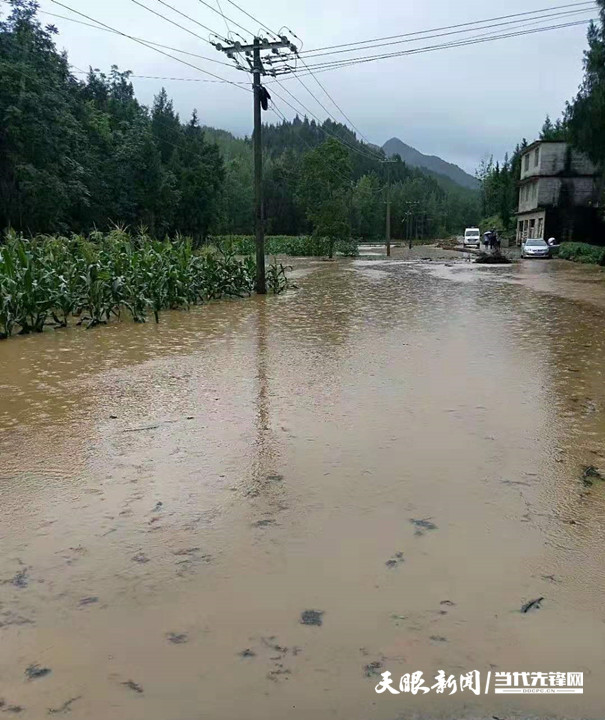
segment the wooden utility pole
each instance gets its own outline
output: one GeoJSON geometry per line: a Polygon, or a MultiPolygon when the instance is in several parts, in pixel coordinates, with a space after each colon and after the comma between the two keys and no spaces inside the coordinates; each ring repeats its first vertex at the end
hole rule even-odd
{"type": "MultiPolygon", "coordinates": [[[[267,38],[255,37],[252,44],[244,44],[237,42],[224,47],[220,42],[215,44],[216,49],[226,53],[227,57],[234,60],[238,69],[247,70],[239,61],[238,56],[243,55],[248,63],[253,79],[254,128],[253,141],[256,251],[256,274],[255,289],[258,294],[266,294],[265,244],[264,229],[264,215],[262,157],[262,109],[266,110],[270,96],[268,92],[261,82],[261,76],[266,75],[261,52],[279,54],[279,49],[286,49],[294,53],[298,50],[285,35],[280,35],[278,40],[270,42],[267,38]]],[[[272,62],[267,56],[266,61],[272,62]]]]}
{"type": "Polygon", "coordinates": [[[391,253],[391,196],[390,191],[391,189],[390,184],[391,178],[389,162],[387,160],[387,179],[386,202],[386,247],[387,257],[390,257],[391,253]]]}
{"type": "Polygon", "coordinates": [[[254,132],[253,136],[254,152],[254,179],[256,250],[256,278],[255,289],[258,294],[266,294],[265,244],[264,229],[264,216],[262,178],[262,145],[261,94],[262,90],[261,79],[262,65],[260,57],[260,51],[259,38],[255,37],[253,52],[253,81],[254,103],[254,132]]]}

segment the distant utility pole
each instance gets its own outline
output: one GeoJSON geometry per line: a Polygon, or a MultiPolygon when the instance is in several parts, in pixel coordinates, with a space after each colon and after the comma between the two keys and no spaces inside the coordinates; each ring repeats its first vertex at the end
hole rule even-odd
{"type": "Polygon", "coordinates": [[[391,253],[391,193],[390,195],[391,187],[391,181],[390,164],[398,161],[394,160],[385,160],[381,162],[386,163],[387,169],[386,203],[386,229],[385,236],[387,257],[390,257],[391,253]]]}
{"type": "Polygon", "coordinates": [[[217,50],[225,52],[227,56],[235,61],[237,68],[243,70],[247,69],[239,62],[236,56],[243,53],[249,65],[249,72],[252,72],[253,80],[254,134],[253,133],[254,165],[255,226],[256,234],[256,276],[255,289],[258,294],[266,294],[264,207],[262,179],[262,128],[261,109],[267,110],[270,95],[261,82],[261,76],[267,75],[261,55],[262,51],[278,54],[280,49],[287,49],[293,52],[297,52],[297,48],[285,35],[281,35],[277,41],[271,41],[267,38],[255,37],[252,44],[244,44],[237,42],[225,47],[220,43],[214,44],[217,50]]]}
{"type": "MultiPolygon", "coordinates": [[[[406,204],[409,209],[406,214],[406,217],[408,217],[408,234],[409,248],[411,251],[413,244],[412,233],[410,223],[410,219],[412,223],[415,218],[415,212],[414,208],[419,205],[419,201],[407,201],[406,204]]],[[[417,238],[417,221],[415,226],[416,234],[416,240],[417,238]]]]}

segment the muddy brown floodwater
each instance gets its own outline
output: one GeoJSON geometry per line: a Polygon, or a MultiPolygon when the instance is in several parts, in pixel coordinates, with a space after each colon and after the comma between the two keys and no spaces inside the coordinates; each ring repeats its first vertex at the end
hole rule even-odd
{"type": "Polygon", "coordinates": [[[439,262],[407,263],[397,254],[392,261],[295,262],[299,288],[282,296],[221,303],[162,316],[160,325],[117,324],[89,331],[72,328],[0,343],[0,711],[30,719],[67,715],[74,720],[393,720],[401,718],[605,718],[605,482],[582,474],[588,465],[605,472],[605,283],[602,271],[552,261],[491,268],[439,262]],[[439,670],[455,676],[472,670],[584,672],[584,695],[510,695],[376,694],[373,689],[386,669],[396,678],[421,669],[429,685],[439,670]],[[543,596],[541,606],[522,614],[523,605],[543,596]]]}

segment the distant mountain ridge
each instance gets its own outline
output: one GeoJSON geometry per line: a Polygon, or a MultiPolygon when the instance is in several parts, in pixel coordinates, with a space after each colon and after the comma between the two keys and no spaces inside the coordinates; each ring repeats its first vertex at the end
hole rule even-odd
{"type": "Polygon", "coordinates": [[[430,171],[432,173],[447,177],[455,183],[463,187],[471,189],[479,189],[479,181],[456,165],[448,162],[437,156],[431,156],[423,154],[414,148],[406,144],[397,138],[392,138],[384,144],[382,148],[388,158],[398,154],[404,162],[411,166],[430,171]]]}

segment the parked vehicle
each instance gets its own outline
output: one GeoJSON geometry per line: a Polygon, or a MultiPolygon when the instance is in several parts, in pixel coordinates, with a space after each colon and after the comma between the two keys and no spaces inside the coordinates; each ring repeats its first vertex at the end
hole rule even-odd
{"type": "Polygon", "coordinates": [[[551,258],[551,248],[547,242],[543,239],[528,238],[522,245],[522,258],[551,258]]]}
{"type": "Polygon", "coordinates": [[[479,228],[465,228],[463,245],[469,247],[480,247],[481,237],[479,228]]]}

